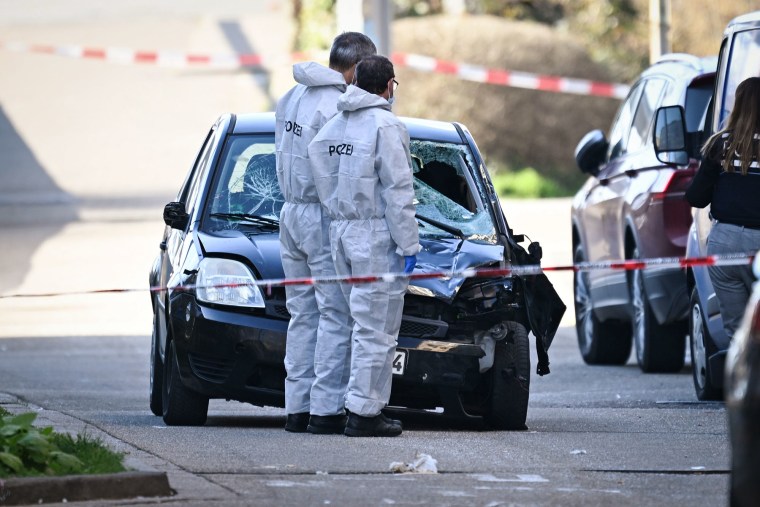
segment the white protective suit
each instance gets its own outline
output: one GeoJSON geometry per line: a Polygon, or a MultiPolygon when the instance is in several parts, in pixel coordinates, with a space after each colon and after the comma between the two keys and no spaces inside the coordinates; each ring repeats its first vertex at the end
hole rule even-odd
{"type": "MultiPolygon", "coordinates": [[[[341,73],[313,62],[294,64],[293,73],[297,84],[277,103],[276,124],[277,177],[285,202],[280,215],[280,239],[283,268],[286,278],[330,276],[335,274],[329,243],[329,219],[318,199],[307,151],[308,145],[318,131],[336,112],[337,100],[346,88],[345,79],[341,73]]],[[[287,375],[285,383],[285,405],[288,414],[305,413],[324,416],[344,413],[344,400],[350,365],[350,316],[347,304],[338,285],[334,284],[286,286],[286,304],[291,316],[287,334],[285,365],[287,375]]]]}
{"type": "MultiPolygon", "coordinates": [[[[322,128],[309,146],[309,154],[320,199],[330,213],[332,254],[338,276],[403,272],[404,256],[417,254],[420,249],[415,212],[408,130],[393,113],[387,99],[350,85],[338,102],[339,113],[322,128]]],[[[342,284],[353,318],[351,372],[346,399],[346,409],[361,416],[376,416],[388,402],[391,390],[393,356],[400,326],[407,280],[366,284],[342,284]]]]}

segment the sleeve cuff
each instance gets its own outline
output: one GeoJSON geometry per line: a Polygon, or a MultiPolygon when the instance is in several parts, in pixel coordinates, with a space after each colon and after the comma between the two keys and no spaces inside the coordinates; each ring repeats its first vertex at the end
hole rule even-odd
{"type": "Polygon", "coordinates": [[[421,244],[417,243],[409,248],[403,249],[397,246],[396,253],[401,256],[408,256],[415,255],[421,251],[421,244]]]}

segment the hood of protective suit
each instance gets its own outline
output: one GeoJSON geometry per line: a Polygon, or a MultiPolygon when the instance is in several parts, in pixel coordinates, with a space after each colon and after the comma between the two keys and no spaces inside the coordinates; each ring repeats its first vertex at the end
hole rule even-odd
{"type": "Polygon", "coordinates": [[[275,142],[277,153],[277,179],[286,202],[314,203],[318,201],[307,153],[308,144],[327,121],[337,113],[337,98],[346,90],[345,78],[341,73],[314,62],[306,62],[293,65],[293,75],[298,84],[279,100],[276,110],[275,142]]]}
{"type": "Polygon", "coordinates": [[[391,111],[391,106],[387,99],[375,94],[370,93],[354,85],[349,85],[345,92],[338,100],[337,107],[338,111],[355,111],[366,108],[377,107],[391,111]]]}
{"type": "Polygon", "coordinates": [[[319,86],[328,86],[332,85],[339,86],[345,89],[346,85],[344,76],[335,70],[329,68],[315,62],[304,62],[293,65],[293,74],[294,80],[298,83],[308,87],[319,86]]]}

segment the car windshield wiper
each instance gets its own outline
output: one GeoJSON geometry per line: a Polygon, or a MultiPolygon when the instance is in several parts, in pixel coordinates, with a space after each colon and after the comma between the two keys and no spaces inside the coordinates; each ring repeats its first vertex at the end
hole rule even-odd
{"type": "Polygon", "coordinates": [[[451,225],[446,224],[431,218],[424,216],[425,215],[415,214],[416,218],[422,221],[430,224],[442,230],[450,233],[461,239],[465,239],[467,237],[462,230],[451,225]]]}
{"type": "Polygon", "coordinates": [[[210,216],[216,218],[223,218],[233,220],[238,220],[263,226],[278,227],[279,225],[279,220],[252,214],[238,213],[211,213],[210,216]]]}

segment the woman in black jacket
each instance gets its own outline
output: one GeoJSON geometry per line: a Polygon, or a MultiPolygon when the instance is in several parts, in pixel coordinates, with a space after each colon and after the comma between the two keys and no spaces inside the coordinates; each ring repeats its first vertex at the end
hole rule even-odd
{"type": "MultiPolygon", "coordinates": [[[[709,138],[702,149],[703,159],[699,169],[686,193],[686,198],[692,206],[702,208],[711,204],[710,212],[714,222],[708,238],[707,255],[735,254],[739,253],[754,254],[760,249],[760,145],[760,77],[751,77],[740,83],[736,89],[735,104],[729,116],[727,126],[709,138]]],[[[726,334],[732,338],[741,321],[751,290],[754,279],[750,265],[735,266],[710,266],[709,273],[717,295],[726,334]]]]}

